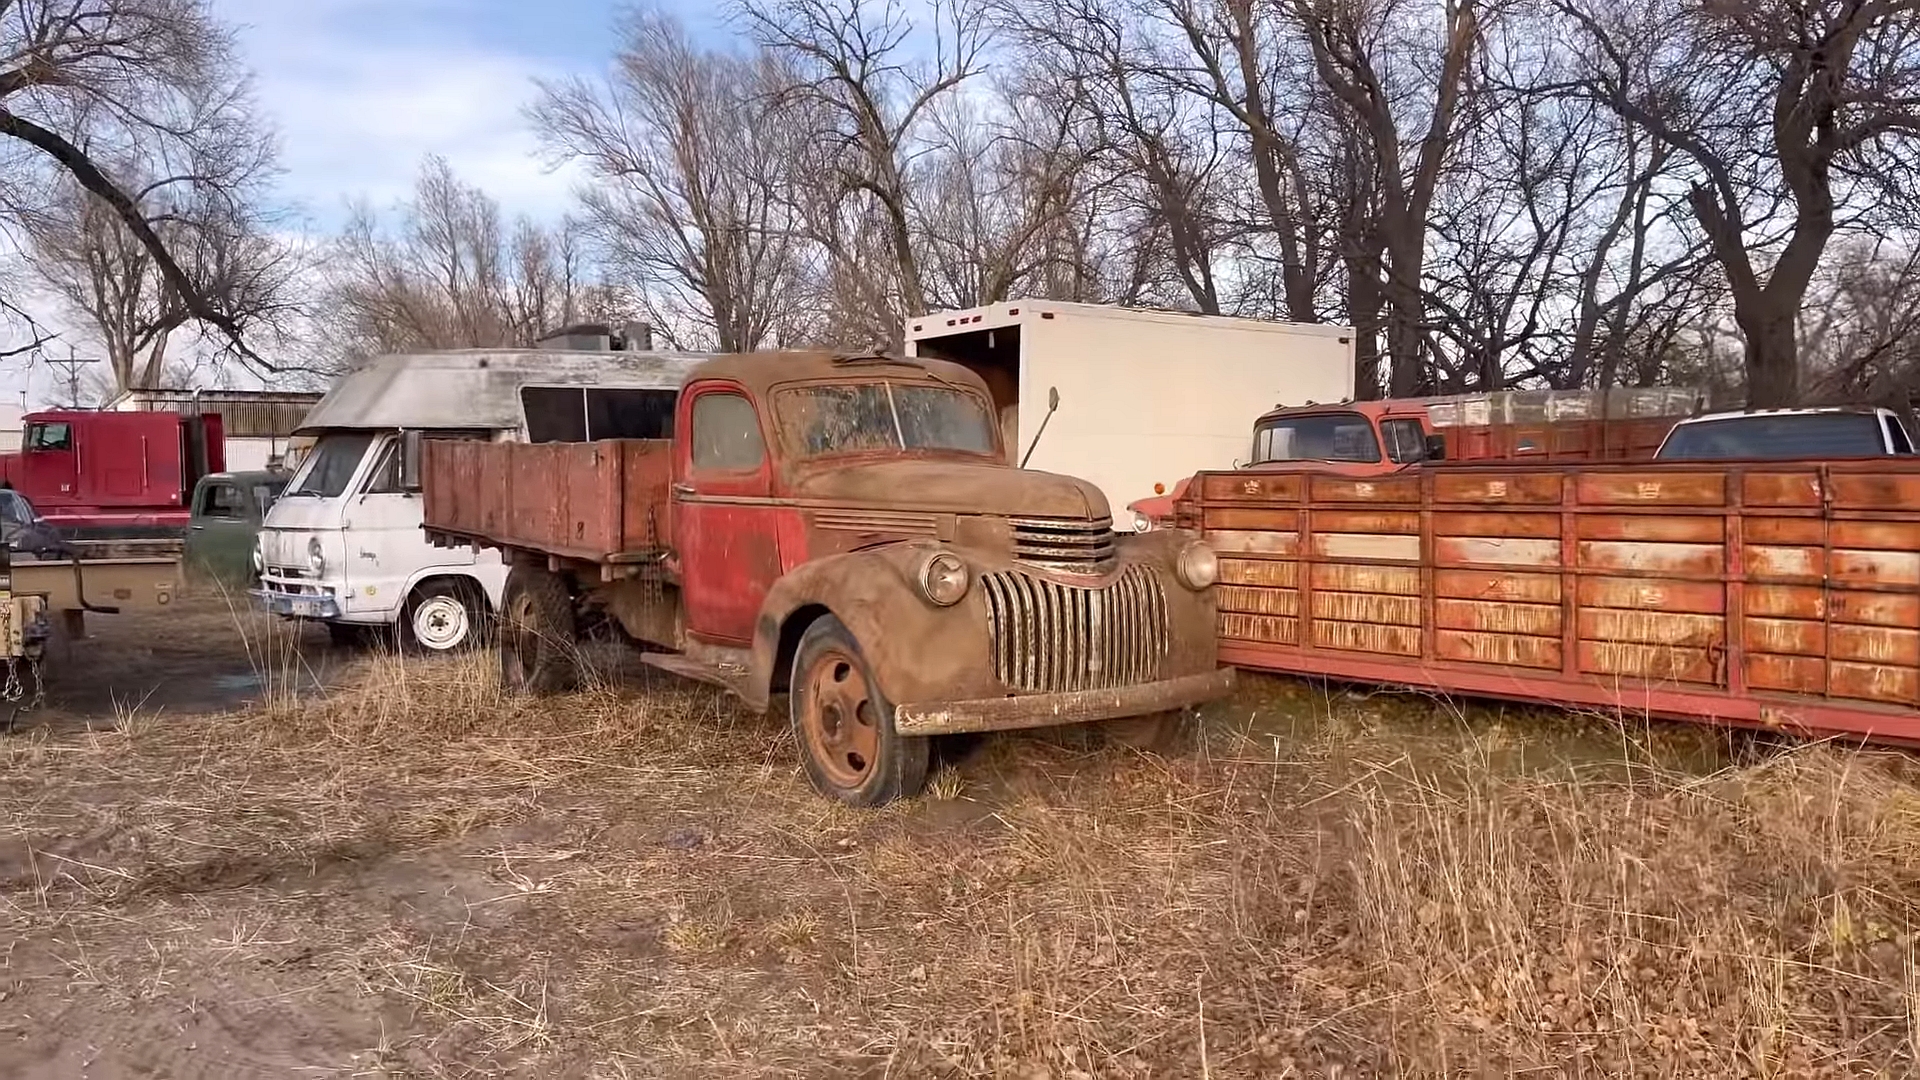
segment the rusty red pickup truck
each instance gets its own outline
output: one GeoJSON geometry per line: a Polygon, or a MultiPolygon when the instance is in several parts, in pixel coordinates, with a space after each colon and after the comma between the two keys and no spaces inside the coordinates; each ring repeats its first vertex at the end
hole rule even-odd
{"type": "Polygon", "coordinates": [[[433,542],[498,548],[510,562],[498,637],[504,679],[534,692],[562,688],[575,670],[576,643],[588,623],[616,626],[656,667],[726,687],[757,710],[783,692],[808,775],[819,791],[854,805],[875,805],[918,792],[927,773],[932,735],[1099,721],[1132,740],[1160,738],[1177,725],[1175,711],[1228,693],[1234,674],[1217,663],[1214,552],[1191,534],[1116,535],[1104,494],[1084,480],[1011,467],[984,383],[970,370],[944,361],[817,353],[767,353],[713,358],[692,371],[675,400],[670,438],[541,443],[406,439],[402,482],[424,488],[424,527],[433,542]]]}

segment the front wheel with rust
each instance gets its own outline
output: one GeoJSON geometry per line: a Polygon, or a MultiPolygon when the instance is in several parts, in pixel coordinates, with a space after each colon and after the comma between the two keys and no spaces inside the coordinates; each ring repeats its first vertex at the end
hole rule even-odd
{"type": "Polygon", "coordinates": [[[899,735],[893,725],[893,705],[883,694],[856,639],[837,618],[826,614],[811,624],[801,638],[793,662],[789,697],[791,722],[808,777],[817,790],[852,806],[873,807],[917,794],[924,786],[930,759],[930,739],[899,735]]]}

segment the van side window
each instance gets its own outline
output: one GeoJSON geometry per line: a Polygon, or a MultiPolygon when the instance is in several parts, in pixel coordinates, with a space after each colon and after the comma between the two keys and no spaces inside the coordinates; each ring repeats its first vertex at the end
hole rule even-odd
{"type": "Polygon", "coordinates": [[[366,489],[366,494],[402,494],[403,490],[401,485],[399,443],[391,440],[381,452],[374,469],[370,475],[366,489]]]}
{"type": "Polygon", "coordinates": [[[691,459],[694,470],[739,472],[757,468],[765,457],[765,447],[754,406],[745,396],[732,393],[706,393],[695,399],[692,411],[691,459]]]}

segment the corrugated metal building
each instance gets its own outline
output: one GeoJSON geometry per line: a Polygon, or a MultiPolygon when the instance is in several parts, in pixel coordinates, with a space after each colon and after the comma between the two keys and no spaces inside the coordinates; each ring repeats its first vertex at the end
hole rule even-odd
{"type": "Polygon", "coordinates": [[[292,434],[311,407],[321,398],[322,394],[284,391],[145,389],[124,392],[106,407],[115,411],[196,412],[220,414],[226,437],[228,468],[234,470],[261,469],[274,461],[287,459],[290,446],[297,450],[308,439],[294,440],[292,434]]]}

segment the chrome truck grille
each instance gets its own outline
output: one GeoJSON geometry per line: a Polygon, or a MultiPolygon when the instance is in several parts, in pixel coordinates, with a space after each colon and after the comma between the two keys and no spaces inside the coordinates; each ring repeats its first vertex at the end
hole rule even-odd
{"type": "Polygon", "coordinates": [[[1014,571],[993,572],[982,577],[996,677],[1014,690],[1052,693],[1114,688],[1156,681],[1169,650],[1168,608],[1158,577],[1146,567],[1134,565],[1105,587],[1091,588],[1066,585],[1014,571]]]}
{"type": "Polygon", "coordinates": [[[1115,555],[1114,537],[1110,518],[1103,517],[1096,519],[1011,519],[1014,555],[1017,561],[1070,571],[1099,572],[1110,569],[1115,555]]]}

